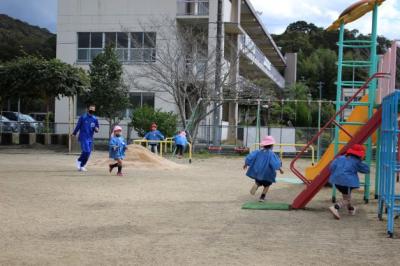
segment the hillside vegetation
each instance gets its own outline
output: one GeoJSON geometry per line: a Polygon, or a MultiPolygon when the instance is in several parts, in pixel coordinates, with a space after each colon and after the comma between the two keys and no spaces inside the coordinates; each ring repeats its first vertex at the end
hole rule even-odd
{"type": "Polygon", "coordinates": [[[0,61],[8,61],[28,54],[41,56],[47,59],[54,58],[56,54],[56,35],[45,29],[35,26],[29,25],[28,23],[15,19],[3,14],[0,14],[0,61]]]}

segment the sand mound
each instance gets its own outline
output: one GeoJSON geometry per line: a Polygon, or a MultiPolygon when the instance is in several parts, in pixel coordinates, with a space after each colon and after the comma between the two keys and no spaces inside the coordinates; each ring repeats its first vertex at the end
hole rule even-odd
{"type": "MultiPolygon", "coordinates": [[[[170,170],[181,169],[186,168],[186,166],[178,164],[154,154],[146,148],[142,146],[133,144],[128,146],[128,150],[126,152],[126,157],[124,161],[124,165],[128,168],[147,169],[157,169],[170,170]]],[[[91,165],[104,167],[106,165],[110,162],[110,159],[104,159],[100,160],[96,160],[91,163],[91,165]]]]}

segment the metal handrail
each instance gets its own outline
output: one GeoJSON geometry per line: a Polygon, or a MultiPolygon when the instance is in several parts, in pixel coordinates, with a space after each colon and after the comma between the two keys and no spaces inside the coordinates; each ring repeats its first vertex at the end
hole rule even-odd
{"type": "MultiPolygon", "coordinates": [[[[174,141],[170,140],[153,140],[139,139],[137,140],[133,140],[133,143],[136,144],[146,144],[146,148],[147,147],[149,142],[153,143],[157,143],[160,144],[160,155],[162,158],[163,154],[163,147],[164,145],[166,150],[168,144],[173,145],[174,141]]],[[[189,149],[189,163],[193,162],[192,161],[192,156],[193,154],[192,149],[192,145],[189,141],[188,143],[189,149]]]]}
{"type": "Polygon", "coordinates": [[[367,80],[362,87],[360,87],[357,91],[339,110],[320,130],[307,144],[297,155],[292,161],[290,165],[290,168],[293,173],[307,185],[311,184],[311,181],[309,180],[303,175],[300,172],[295,166],[296,161],[302,156],[305,152],[322,134],[326,128],[335,123],[343,131],[343,127],[340,124],[336,122],[336,118],[342,114],[347,108],[354,99],[363,91],[367,89],[371,81],[375,79],[385,78],[391,75],[387,73],[382,73],[378,72],[373,75],[369,78],[367,80]]]}

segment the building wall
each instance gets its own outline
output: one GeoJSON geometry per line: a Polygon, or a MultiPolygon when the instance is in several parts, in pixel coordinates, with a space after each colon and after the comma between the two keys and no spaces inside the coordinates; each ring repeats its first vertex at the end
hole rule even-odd
{"type": "MultiPolygon", "coordinates": [[[[58,0],[57,50],[57,57],[66,63],[78,65],[87,70],[89,64],[77,63],[77,32],[100,32],[143,31],[143,28],[149,25],[153,26],[163,19],[172,18],[176,18],[177,7],[176,0],[162,0],[164,1],[150,0],[146,1],[140,0],[58,0]]],[[[55,123],[66,123],[58,127],[59,132],[66,132],[68,127],[69,115],[69,102],[67,97],[56,101],[55,112],[55,123]]],[[[165,111],[176,111],[176,107],[170,103],[173,100],[171,96],[165,93],[156,93],[155,98],[155,107],[160,108],[165,111]]],[[[140,70],[140,64],[135,65],[124,65],[124,69],[129,72],[140,70]]],[[[76,106],[73,110],[75,120],[80,114],[75,113],[76,106]]],[[[135,88],[131,87],[130,91],[137,91],[135,88]]],[[[130,85],[128,79],[125,79],[128,86],[130,85]]],[[[107,136],[107,131],[102,135],[107,136]]],[[[102,124],[106,121],[100,121],[102,124]]]]}
{"type": "MultiPolygon", "coordinates": [[[[75,64],[88,70],[88,64],[77,63],[77,32],[104,32],[143,31],[143,27],[147,25],[153,26],[159,22],[164,18],[175,19],[177,15],[177,0],[111,0],[58,0],[57,51],[57,57],[63,61],[70,64],[75,64]]],[[[59,133],[64,133],[68,132],[68,123],[70,115],[68,110],[72,110],[73,114],[71,116],[76,120],[80,114],[75,113],[76,107],[69,108],[70,104],[69,100],[65,98],[56,101],[55,112],[55,123],[65,123],[57,128],[59,133]]],[[[209,21],[208,25],[209,41],[208,45],[209,51],[215,51],[216,44],[217,0],[209,0],[209,21]]],[[[224,22],[230,22],[239,23],[241,1],[237,0],[223,0],[223,18],[224,22]]],[[[172,104],[173,100],[172,96],[165,93],[156,93],[155,98],[155,107],[160,108],[165,111],[177,111],[176,106],[172,104]]],[[[137,65],[124,65],[124,69],[128,72],[139,71],[141,66],[137,65]]],[[[108,137],[108,128],[100,133],[100,137],[108,137]]],[[[162,46],[162,40],[160,40],[157,35],[157,46],[162,46]]],[[[237,110],[232,106],[232,110],[231,114],[237,114],[237,110]]],[[[131,87],[130,91],[136,91],[135,87],[131,87]]],[[[235,73],[237,79],[238,73],[235,73]]],[[[106,121],[100,121],[102,124],[106,121]]],[[[76,106],[76,99],[74,103],[76,106]]]]}

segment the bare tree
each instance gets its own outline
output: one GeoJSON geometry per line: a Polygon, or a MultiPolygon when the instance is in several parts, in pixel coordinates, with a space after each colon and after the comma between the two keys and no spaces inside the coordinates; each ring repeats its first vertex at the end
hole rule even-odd
{"type": "MultiPolygon", "coordinates": [[[[234,70],[241,54],[225,56],[221,63],[220,83],[223,89],[215,90],[215,73],[217,72],[216,51],[209,51],[209,38],[216,38],[208,35],[208,24],[180,24],[175,19],[166,19],[156,20],[146,24],[141,24],[142,31],[146,34],[157,32],[157,39],[148,37],[148,40],[155,42],[156,52],[153,62],[145,63],[135,70],[125,73],[132,88],[144,91],[154,92],[165,101],[176,105],[182,124],[190,133],[193,139],[196,139],[200,123],[218,107],[222,105],[223,94],[236,95],[240,87],[236,78],[232,79],[230,75],[237,72],[234,70]]],[[[225,38],[225,50],[229,51],[232,47],[236,48],[238,44],[231,43],[229,38],[225,38]]],[[[123,30],[129,32],[128,28],[123,30]]]]}

